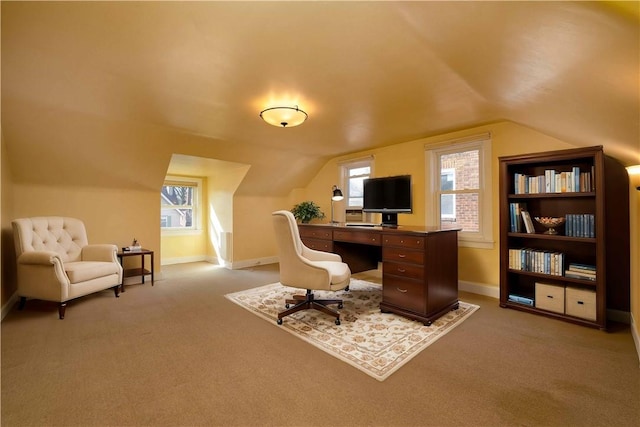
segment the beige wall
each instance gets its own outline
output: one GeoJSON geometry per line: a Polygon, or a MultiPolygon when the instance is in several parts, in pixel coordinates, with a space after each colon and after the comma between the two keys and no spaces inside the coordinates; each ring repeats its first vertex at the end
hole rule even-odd
{"type": "MultiPolygon", "coordinates": [[[[425,145],[485,132],[492,132],[493,235],[495,244],[493,249],[460,248],[459,276],[461,280],[497,287],[499,282],[498,225],[498,156],[571,148],[570,144],[510,122],[504,122],[440,135],[332,159],[324,165],[305,188],[296,188],[288,195],[276,197],[233,195],[237,185],[216,195],[216,184],[210,179],[209,198],[217,200],[214,211],[219,215],[225,231],[231,231],[233,238],[233,266],[253,265],[274,259],[276,255],[275,239],[272,233],[271,212],[280,209],[290,209],[297,202],[309,199],[317,202],[329,218],[331,185],[339,183],[338,162],[371,154],[375,157],[375,172],[377,176],[410,173],[414,180],[414,214],[398,216],[400,223],[410,225],[425,223],[425,145]]],[[[106,242],[125,247],[135,237],[146,247],[159,253],[165,250],[160,234],[159,215],[159,190],[167,169],[169,155],[150,157],[140,173],[154,173],[158,175],[151,180],[158,183],[158,188],[147,189],[44,186],[25,183],[13,183],[3,147],[1,163],[2,185],[2,306],[15,292],[13,248],[10,225],[11,219],[24,216],[53,215],[73,216],[84,219],[91,242],[106,242]]],[[[631,192],[632,202],[632,273],[632,314],[637,323],[640,318],[640,296],[638,248],[638,191],[631,192]]],[[[208,256],[217,256],[208,236],[205,252],[208,256]]],[[[246,174],[244,170],[235,177],[235,183],[246,174]]],[[[198,243],[197,250],[201,252],[202,246],[198,243]]],[[[156,262],[156,272],[161,268],[156,262]]]]}

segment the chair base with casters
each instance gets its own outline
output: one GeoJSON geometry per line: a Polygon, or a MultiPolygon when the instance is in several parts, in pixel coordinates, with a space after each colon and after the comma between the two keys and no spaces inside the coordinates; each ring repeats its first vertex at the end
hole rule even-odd
{"type": "Polygon", "coordinates": [[[285,308],[288,309],[278,314],[277,324],[281,325],[283,322],[282,318],[299,311],[309,309],[314,309],[325,313],[335,317],[335,324],[340,325],[340,313],[326,306],[330,304],[338,304],[339,309],[343,308],[343,301],[339,299],[315,299],[314,295],[310,289],[308,289],[305,295],[295,295],[290,299],[285,300],[285,308]],[[290,304],[296,304],[291,308],[290,304]]]}

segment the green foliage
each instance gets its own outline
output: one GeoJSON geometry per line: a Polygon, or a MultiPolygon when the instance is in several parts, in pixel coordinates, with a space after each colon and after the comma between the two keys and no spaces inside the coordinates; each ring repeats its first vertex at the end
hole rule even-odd
{"type": "Polygon", "coordinates": [[[326,215],[319,209],[321,208],[312,201],[304,201],[292,207],[291,211],[295,218],[303,223],[307,223],[314,219],[323,219],[326,215]]]}

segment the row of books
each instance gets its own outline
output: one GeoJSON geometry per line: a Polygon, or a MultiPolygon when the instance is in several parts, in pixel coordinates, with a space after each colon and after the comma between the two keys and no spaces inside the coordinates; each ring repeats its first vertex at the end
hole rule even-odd
{"type": "Polygon", "coordinates": [[[565,192],[589,192],[594,191],[593,174],[591,171],[582,171],[576,166],[570,171],[559,172],[552,169],[546,169],[544,175],[531,176],[519,173],[514,173],[514,194],[560,193],[565,192]]]}
{"type": "Polygon", "coordinates": [[[592,265],[577,263],[569,263],[569,266],[567,270],[565,270],[565,277],[575,278],[580,279],[596,281],[596,266],[592,265]]]}
{"type": "Polygon", "coordinates": [[[546,251],[528,248],[521,248],[519,249],[509,249],[508,253],[509,257],[509,269],[534,272],[551,275],[563,276],[564,270],[565,253],[546,251]]]}
{"type": "Polygon", "coordinates": [[[526,203],[510,203],[509,207],[510,209],[510,231],[519,233],[525,230],[524,224],[522,218],[522,212],[526,212],[526,203]]]}
{"type": "Polygon", "coordinates": [[[595,216],[592,214],[565,214],[565,235],[575,237],[586,237],[591,238],[595,237],[595,216]]]}

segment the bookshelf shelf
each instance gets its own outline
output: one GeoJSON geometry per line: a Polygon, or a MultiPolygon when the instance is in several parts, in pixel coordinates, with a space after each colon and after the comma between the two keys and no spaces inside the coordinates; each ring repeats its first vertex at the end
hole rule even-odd
{"type": "Polygon", "coordinates": [[[525,233],[507,232],[508,237],[528,239],[552,240],[555,241],[567,241],[577,243],[589,243],[593,244],[597,242],[595,238],[578,237],[559,235],[549,235],[538,232],[536,233],[525,233]]]}
{"type": "Polygon", "coordinates": [[[628,310],[630,273],[629,256],[629,239],[628,178],[623,166],[604,154],[601,146],[504,157],[500,157],[500,307],[511,308],[605,330],[607,326],[607,309],[628,310]],[[536,222],[531,223],[529,217],[557,217],[566,219],[564,224],[556,228],[559,234],[542,234],[546,229],[536,222]],[[561,184],[563,192],[554,192],[561,184]],[[571,304],[581,304],[577,311],[571,304]],[[576,301],[576,294],[583,298],[576,301]]]}
{"type": "Polygon", "coordinates": [[[520,194],[516,194],[514,193],[507,196],[510,200],[523,199],[548,198],[552,199],[555,198],[590,198],[595,197],[596,193],[594,192],[565,192],[563,193],[542,193],[520,194]]]}

